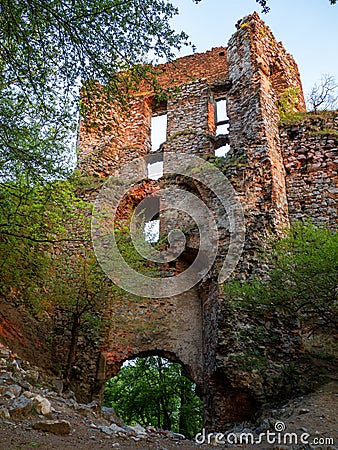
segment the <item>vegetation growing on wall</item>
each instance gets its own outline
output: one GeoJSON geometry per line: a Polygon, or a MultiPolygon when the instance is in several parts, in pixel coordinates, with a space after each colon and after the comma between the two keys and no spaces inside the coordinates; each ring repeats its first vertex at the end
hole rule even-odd
{"type": "Polygon", "coordinates": [[[285,120],[289,117],[294,115],[297,112],[296,107],[299,101],[300,91],[298,87],[289,87],[283,91],[279,98],[278,103],[280,116],[281,120],[285,120]]]}
{"type": "Polygon", "coordinates": [[[338,274],[338,234],[322,226],[316,226],[310,222],[304,223],[300,222],[293,225],[287,233],[285,238],[273,241],[269,250],[264,253],[262,257],[270,269],[265,279],[254,278],[251,282],[233,282],[225,285],[225,290],[235,304],[251,312],[271,312],[278,311],[285,317],[293,321],[296,317],[300,320],[302,327],[306,327],[313,332],[319,331],[329,333],[338,328],[337,313],[337,306],[338,288],[337,284],[338,274]]]}

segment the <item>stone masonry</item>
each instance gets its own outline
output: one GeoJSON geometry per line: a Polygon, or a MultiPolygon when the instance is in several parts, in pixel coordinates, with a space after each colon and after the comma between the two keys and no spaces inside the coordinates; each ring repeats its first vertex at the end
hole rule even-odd
{"type": "MultiPolygon", "coordinates": [[[[126,109],[119,110],[112,105],[110,114],[100,119],[100,126],[90,130],[83,121],[80,128],[78,167],[83,174],[100,177],[117,174],[122,165],[136,158],[151,155],[151,117],[167,113],[167,139],[155,155],[161,161],[161,152],[192,154],[214,161],[216,149],[228,144],[231,150],[223,157],[228,176],[236,190],[238,200],[242,203],[246,221],[246,239],[244,252],[235,274],[239,278],[248,278],[259,268],[256,257],[257,249],[271,233],[280,235],[291,221],[308,217],[317,222],[323,222],[335,228],[337,224],[337,130],[337,113],[326,116],[324,125],[318,117],[290,125],[280,125],[278,99],[290,89],[297,93],[298,101],[294,106],[294,112],[304,112],[305,106],[299,72],[293,57],[287,53],[255,12],[237,23],[237,30],[226,47],[219,47],[202,54],[194,54],[157,67],[157,82],[168,94],[165,101],[157,102],[153,92],[144,86],[133,96],[126,109]],[[217,133],[216,103],[220,100],[226,100],[230,129],[223,134],[217,133]]],[[[128,294],[117,300],[110,312],[110,324],[96,370],[97,394],[107,379],[116,374],[124,361],[137,356],[156,354],[181,362],[187,374],[196,384],[204,404],[204,422],[208,428],[222,431],[227,422],[244,420],[252,416],[258,405],[266,400],[263,383],[258,388],[228,370],[224,356],[231,344],[226,300],[220,295],[216,274],[217,260],[215,267],[203,282],[181,295],[165,299],[135,298],[128,294]]],[[[175,181],[180,187],[195,193],[214,210],[218,205],[198,184],[178,177],[165,182],[173,185],[175,181]]],[[[162,183],[147,180],[140,188],[134,187],[134,204],[155,193],[157,185],[162,183]]],[[[185,268],[196,254],[192,234],[183,257],[171,268],[174,274],[185,268]]],[[[89,123],[95,115],[94,109],[86,119],[89,123]]],[[[286,343],[284,337],[279,340],[280,347],[286,343]]],[[[288,334],[288,330],[283,330],[283,336],[288,334]]]]}
{"type": "Polygon", "coordinates": [[[312,218],[316,222],[325,224],[333,229],[337,229],[337,165],[338,161],[337,146],[338,113],[335,111],[307,117],[305,120],[295,121],[291,124],[285,124],[281,126],[280,135],[282,151],[286,173],[286,185],[290,220],[301,220],[304,216],[312,218]]]}

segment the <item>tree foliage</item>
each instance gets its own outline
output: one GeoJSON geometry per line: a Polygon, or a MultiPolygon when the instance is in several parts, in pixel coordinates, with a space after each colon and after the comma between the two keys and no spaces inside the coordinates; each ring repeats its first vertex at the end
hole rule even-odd
{"type": "Polygon", "coordinates": [[[54,0],[50,2],[39,0],[26,1],[22,0],[0,0],[0,177],[26,172],[35,178],[37,174],[46,177],[51,173],[62,171],[67,164],[67,155],[77,120],[78,87],[84,82],[88,89],[92,88],[94,80],[105,86],[111,99],[120,100],[125,93],[117,74],[121,70],[133,68],[127,83],[137,81],[145,75],[146,67],[140,67],[150,58],[173,57],[173,51],[186,42],[186,34],[173,31],[168,21],[179,11],[169,2],[164,0],[97,0],[93,1],[71,0],[54,0]]]}
{"type": "MultiPolygon", "coordinates": [[[[262,8],[262,12],[264,13],[268,13],[270,11],[270,7],[268,5],[269,1],[267,0],[256,0],[256,1],[262,8]]],[[[332,5],[336,4],[337,0],[329,0],[330,4],[332,5]]]]}
{"type": "Polygon", "coordinates": [[[65,329],[69,331],[70,335],[68,350],[63,366],[63,376],[66,390],[70,385],[72,378],[72,371],[76,360],[79,336],[81,336],[88,342],[94,343],[93,348],[99,345],[94,342],[103,339],[105,320],[104,313],[109,304],[110,298],[110,283],[98,264],[95,256],[88,244],[84,243],[71,249],[69,244],[58,253],[49,266],[48,276],[49,280],[45,284],[45,289],[53,303],[52,310],[62,319],[59,323],[59,327],[55,327],[54,333],[64,335],[65,329]]]}
{"type": "Polygon", "coordinates": [[[42,285],[48,265],[51,260],[50,256],[53,252],[53,245],[62,241],[76,239],[66,228],[69,221],[80,215],[82,201],[74,195],[74,191],[70,182],[56,182],[43,186],[39,184],[32,186],[24,176],[16,180],[4,183],[0,192],[0,262],[3,275],[0,282],[0,295],[4,298],[11,297],[13,301],[20,302],[25,297],[26,304],[33,302],[34,297],[38,297],[37,292],[38,287],[42,285]]]}
{"type": "Polygon", "coordinates": [[[23,178],[7,183],[0,199],[0,267],[3,275],[0,280],[0,302],[7,302],[12,305],[19,306],[38,319],[49,321],[53,318],[60,317],[59,323],[54,321],[50,332],[64,335],[66,329],[70,336],[68,350],[64,357],[62,368],[67,387],[76,356],[78,340],[81,335],[88,340],[96,340],[102,337],[104,325],[104,310],[110,300],[111,291],[109,282],[99,266],[91,246],[90,223],[91,204],[81,199],[77,194],[79,184],[84,182],[74,177],[66,181],[52,182],[44,185],[36,184],[32,186],[23,178]]]}
{"type": "Polygon", "coordinates": [[[320,329],[329,333],[333,329],[337,329],[338,267],[338,234],[322,226],[316,226],[311,223],[297,223],[290,229],[285,238],[273,242],[271,248],[264,255],[265,262],[270,268],[266,279],[255,278],[251,282],[237,283],[229,283],[225,288],[227,293],[239,306],[255,311],[273,311],[277,310],[290,319],[299,318],[303,326],[309,327],[313,330],[320,329]]]}
{"type": "Polygon", "coordinates": [[[201,402],[195,393],[193,383],[183,375],[181,364],[170,362],[158,356],[152,356],[145,358],[138,358],[122,368],[117,376],[107,382],[104,394],[104,405],[113,406],[116,412],[127,424],[132,425],[139,423],[144,426],[152,425],[158,428],[179,432],[190,438],[200,431],[201,423],[201,402]]]}

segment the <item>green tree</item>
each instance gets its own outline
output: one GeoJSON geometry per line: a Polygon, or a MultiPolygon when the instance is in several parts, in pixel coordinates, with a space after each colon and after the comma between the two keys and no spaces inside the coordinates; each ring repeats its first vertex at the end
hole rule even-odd
{"type": "Polygon", "coordinates": [[[85,242],[80,245],[72,246],[68,245],[59,249],[57,257],[52,258],[48,272],[48,278],[45,282],[45,291],[50,301],[45,303],[54,314],[58,313],[62,320],[59,324],[62,329],[55,329],[54,333],[64,335],[66,329],[70,335],[68,350],[64,360],[63,370],[64,387],[66,391],[71,385],[73,367],[76,361],[79,340],[80,336],[91,342],[95,348],[99,345],[94,342],[99,342],[103,337],[105,321],[104,314],[109,303],[110,297],[109,281],[99,266],[91,248],[85,242]]]}
{"type": "Polygon", "coordinates": [[[194,384],[183,375],[182,366],[177,363],[172,363],[160,357],[151,356],[146,358],[138,358],[121,369],[118,375],[107,382],[104,394],[104,404],[115,408],[117,414],[129,425],[139,423],[144,426],[153,426],[182,433],[186,436],[192,438],[201,428],[201,402],[195,393],[194,384]]]}
{"type": "Polygon", "coordinates": [[[51,332],[64,334],[69,331],[69,344],[62,363],[63,374],[66,389],[71,381],[71,373],[76,358],[78,342],[80,336],[92,341],[99,341],[104,331],[104,311],[110,300],[111,290],[107,278],[99,266],[91,246],[90,229],[92,205],[77,196],[79,185],[85,181],[74,178],[67,181],[53,182],[43,186],[38,184],[31,186],[24,178],[8,183],[0,202],[0,264],[3,275],[0,280],[0,299],[13,305],[20,306],[38,319],[48,320],[57,316],[62,318],[62,322],[54,322],[51,332]]]}
{"type": "Polygon", "coordinates": [[[338,234],[330,229],[310,223],[300,223],[293,225],[285,238],[273,242],[270,249],[263,256],[265,262],[270,268],[265,279],[256,278],[249,282],[241,283],[237,282],[229,283],[225,286],[225,290],[228,294],[238,305],[254,312],[258,310],[261,312],[279,310],[282,314],[291,319],[298,317],[303,325],[315,330],[320,329],[324,332],[330,333],[332,329],[337,329],[338,325],[337,317],[338,277],[338,234]]]}
{"type": "Polygon", "coordinates": [[[40,176],[47,177],[52,172],[61,172],[67,165],[67,156],[73,137],[72,133],[76,127],[79,86],[84,82],[84,88],[93,91],[97,81],[105,87],[110,99],[121,102],[129,89],[147,74],[151,67],[142,65],[150,58],[173,57],[173,51],[188,42],[185,33],[175,33],[168,22],[178,11],[170,2],[162,0],[71,0],[54,0],[49,2],[42,0],[0,0],[0,178],[26,172],[32,177],[40,176]],[[117,72],[131,68],[128,78],[122,81],[117,72]]]}
{"type": "Polygon", "coordinates": [[[0,192],[0,262],[2,273],[0,281],[0,296],[17,304],[25,302],[26,306],[37,314],[40,305],[38,291],[43,286],[54,249],[54,245],[67,241],[75,241],[79,238],[69,230],[69,222],[82,215],[81,210],[82,200],[76,197],[71,181],[49,183],[43,186],[38,183],[32,186],[26,177],[21,177],[16,180],[4,183],[0,192]]]}

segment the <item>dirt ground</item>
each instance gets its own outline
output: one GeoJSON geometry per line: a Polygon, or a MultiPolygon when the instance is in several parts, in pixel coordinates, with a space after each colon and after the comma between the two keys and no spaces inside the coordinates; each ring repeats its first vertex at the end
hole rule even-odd
{"type": "MultiPolygon", "coordinates": [[[[166,436],[159,436],[158,432],[153,435],[136,441],[130,436],[126,437],[105,435],[100,429],[91,427],[92,420],[87,417],[82,417],[74,413],[70,408],[64,407],[57,415],[57,419],[67,420],[71,423],[72,431],[68,436],[61,436],[33,430],[31,425],[37,418],[33,414],[22,419],[1,420],[0,425],[0,450],[12,450],[37,448],[43,450],[64,450],[77,449],[81,450],[114,449],[143,449],[168,450],[179,449],[190,450],[199,448],[203,449],[228,448],[259,449],[273,449],[277,450],[290,449],[315,449],[319,450],[338,449],[338,426],[337,422],[338,400],[338,385],[337,381],[332,381],[315,392],[291,401],[279,409],[274,411],[264,420],[271,423],[282,420],[286,427],[285,432],[295,433],[299,436],[306,433],[310,435],[307,440],[308,444],[287,445],[275,444],[270,444],[263,440],[261,444],[249,445],[226,445],[222,444],[206,445],[197,445],[195,441],[181,440],[174,440],[166,436]],[[323,443],[328,437],[334,439],[334,443],[323,443]],[[322,444],[318,445],[314,444],[316,438],[322,444]]],[[[99,419],[95,421],[97,425],[99,419]]],[[[271,431],[275,431],[272,426],[271,431]]]]}

